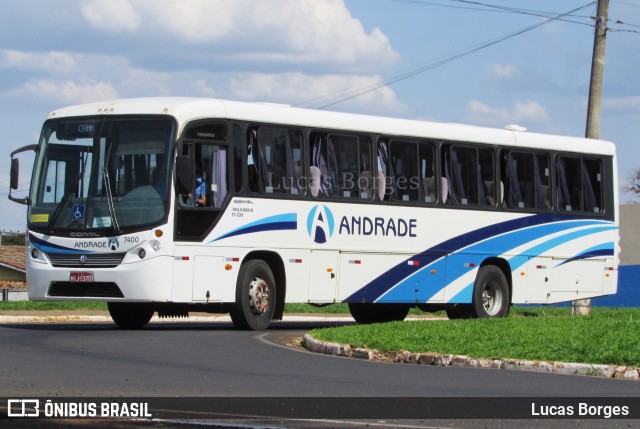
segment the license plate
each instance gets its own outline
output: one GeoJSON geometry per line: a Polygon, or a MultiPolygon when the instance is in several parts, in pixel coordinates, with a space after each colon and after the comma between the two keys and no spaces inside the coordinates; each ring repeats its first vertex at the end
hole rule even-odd
{"type": "Polygon", "coordinates": [[[80,282],[78,283],[87,282],[92,282],[94,281],[94,277],[93,272],[73,272],[71,273],[70,274],[69,281],[72,282],[80,282]]]}

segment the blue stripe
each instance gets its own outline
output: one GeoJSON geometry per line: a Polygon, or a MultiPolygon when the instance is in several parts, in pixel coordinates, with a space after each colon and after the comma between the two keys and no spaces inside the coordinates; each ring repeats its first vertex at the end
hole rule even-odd
{"type": "MultiPolygon", "coordinates": [[[[510,258],[510,264],[520,266],[528,260],[530,256],[536,256],[554,247],[580,237],[602,231],[616,229],[610,221],[571,218],[553,215],[532,215],[478,229],[440,243],[413,257],[407,259],[384,273],[344,300],[346,302],[384,302],[415,301],[424,302],[439,293],[445,285],[453,282],[470,270],[462,264],[448,265],[442,257],[464,251],[467,262],[473,262],[478,266],[487,255],[498,256],[518,247],[527,242],[568,229],[594,225],[599,227],[573,232],[547,241],[510,258]],[[434,269],[438,272],[446,272],[446,280],[439,276],[434,277],[429,274],[434,269]],[[409,265],[407,261],[419,259],[420,266],[409,265]]],[[[452,299],[466,298],[469,292],[465,289],[452,299]]]]}
{"type": "Polygon", "coordinates": [[[93,251],[74,249],[51,243],[36,237],[30,233],[29,236],[29,242],[40,251],[47,253],[77,254],[86,254],[95,253],[93,251]]]}
{"type": "Polygon", "coordinates": [[[231,231],[219,237],[209,241],[209,243],[224,239],[229,237],[260,232],[283,230],[297,230],[297,217],[296,213],[285,213],[287,214],[276,215],[257,220],[246,225],[231,231]]]}
{"type": "Polygon", "coordinates": [[[604,243],[600,245],[587,250],[577,255],[562,262],[559,266],[572,261],[586,259],[596,257],[613,256],[614,252],[614,245],[613,241],[608,243],[604,243]]]}

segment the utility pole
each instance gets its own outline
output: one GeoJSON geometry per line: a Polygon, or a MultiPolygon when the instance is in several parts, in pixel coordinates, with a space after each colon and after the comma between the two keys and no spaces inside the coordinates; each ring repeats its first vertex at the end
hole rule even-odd
{"type": "MultiPolygon", "coordinates": [[[[600,135],[600,123],[604,69],[605,56],[606,34],[608,18],[609,0],[598,0],[597,15],[594,20],[596,24],[595,29],[589,93],[587,116],[585,137],[597,139],[600,135]]],[[[581,299],[573,302],[572,309],[572,315],[589,315],[591,312],[591,299],[581,299]]]]}

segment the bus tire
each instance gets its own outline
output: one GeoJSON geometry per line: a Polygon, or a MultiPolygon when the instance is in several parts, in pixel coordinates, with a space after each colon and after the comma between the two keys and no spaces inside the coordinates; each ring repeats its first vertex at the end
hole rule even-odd
{"type": "Polygon", "coordinates": [[[268,264],[262,260],[256,259],[242,264],[238,278],[236,288],[236,302],[230,313],[231,318],[235,326],[240,329],[259,331],[267,329],[269,326],[273,317],[276,305],[276,286],[273,274],[268,264]]]}
{"type": "Polygon", "coordinates": [[[401,321],[405,319],[409,311],[410,307],[408,304],[382,304],[360,303],[347,303],[352,316],[357,323],[361,324],[382,323],[394,321],[401,321]]]}
{"type": "Polygon", "coordinates": [[[117,326],[123,329],[140,329],[149,323],[154,313],[154,309],[152,305],[147,303],[112,302],[111,302],[107,303],[109,313],[112,319],[117,326]]]}
{"type": "Polygon", "coordinates": [[[501,269],[493,265],[481,266],[478,271],[474,285],[472,307],[472,315],[477,318],[504,317],[508,315],[510,304],[510,296],[508,283],[504,274],[501,269]]]}

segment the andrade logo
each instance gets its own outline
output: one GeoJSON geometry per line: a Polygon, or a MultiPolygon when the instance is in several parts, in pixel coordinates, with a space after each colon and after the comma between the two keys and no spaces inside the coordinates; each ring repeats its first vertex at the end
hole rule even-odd
{"type": "Polygon", "coordinates": [[[117,237],[112,237],[108,239],[108,247],[113,251],[117,250],[119,247],[119,242],[117,237]]]}
{"type": "Polygon", "coordinates": [[[323,205],[316,205],[310,210],[307,220],[307,230],[309,235],[316,243],[321,244],[326,242],[333,235],[335,223],[333,214],[329,208],[323,205]]]}

